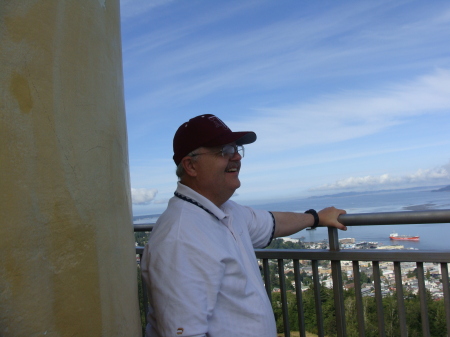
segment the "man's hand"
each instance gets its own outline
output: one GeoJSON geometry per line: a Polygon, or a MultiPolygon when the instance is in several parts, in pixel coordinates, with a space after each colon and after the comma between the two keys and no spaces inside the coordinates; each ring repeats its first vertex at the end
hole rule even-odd
{"type": "Polygon", "coordinates": [[[346,214],[346,210],[338,209],[334,207],[328,207],[323,209],[318,212],[319,220],[319,226],[335,227],[341,230],[347,230],[347,227],[342,224],[337,220],[340,214],[346,214]]]}

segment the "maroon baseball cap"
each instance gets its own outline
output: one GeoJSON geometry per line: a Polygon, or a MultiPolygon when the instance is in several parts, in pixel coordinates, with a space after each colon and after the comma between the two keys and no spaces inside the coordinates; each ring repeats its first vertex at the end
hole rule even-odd
{"type": "Polygon", "coordinates": [[[255,133],[250,131],[236,132],[232,132],[226,124],[213,114],[206,114],[195,117],[184,123],[180,126],[175,134],[173,141],[173,146],[174,154],[173,158],[176,165],[179,165],[183,157],[184,157],[194,150],[200,147],[211,147],[223,145],[235,142],[238,145],[249,144],[254,142],[257,138],[255,133]]]}

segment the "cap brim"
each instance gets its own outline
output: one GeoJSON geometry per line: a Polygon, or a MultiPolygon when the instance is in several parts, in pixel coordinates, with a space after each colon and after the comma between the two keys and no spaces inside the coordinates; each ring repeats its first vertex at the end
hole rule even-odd
{"type": "Polygon", "coordinates": [[[238,145],[250,144],[256,141],[257,137],[255,133],[251,131],[244,131],[242,132],[233,132],[220,137],[220,136],[214,139],[206,144],[202,145],[205,147],[210,147],[223,145],[235,142],[238,145]]]}
{"type": "Polygon", "coordinates": [[[256,141],[257,137],[255,133],[253,132],[244,132],[244,135],[235,141],[237,145],[241,145],[250,144],[256,141]]]}

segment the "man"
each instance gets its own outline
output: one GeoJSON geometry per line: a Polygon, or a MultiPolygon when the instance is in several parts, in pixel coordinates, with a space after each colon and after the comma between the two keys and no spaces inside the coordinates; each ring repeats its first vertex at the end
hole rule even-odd
{"type": "Polygon", "coordinates": [[[150,310],[146,336],[191,336],[232,337],[241,336],[276,337],[276,329],[273,312],[265,290],[253,249],[266,247],[274,237],[288,236],[310,226],[324,225],[346,230],[345,226],[337,221],[338,216],[346,212],[332,207],[316,212],[310,209],[307,213],[279,212],[269,212],[242,206],[229,199],[240,185],[239,173],[244,152],[243,145],[252,143],[257,139],[254,132],[232,132],[217,116],[206,114],[191,119],[179,127],[173,139],[174,159],[179,179],[177,189],[166,210],[157,221],[143,255],[142,272],[149,291],[150,310]]]}

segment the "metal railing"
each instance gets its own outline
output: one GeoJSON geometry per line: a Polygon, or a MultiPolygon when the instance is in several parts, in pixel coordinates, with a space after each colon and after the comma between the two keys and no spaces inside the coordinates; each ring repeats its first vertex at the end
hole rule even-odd
{"type": "MultiPolygon", "coordinates": [[[[262,273],[267,293],[272,302],[273,291],[270,274],[270,263],[275,260],[277,265],[281,301],[284,336],[290,337],[291,335],[287,290],[284,267],[287,260],[293,264],[295,285],[294,292],[298,316],[297,318],[300,337],[306,337],[305,319],[304,315],[301,282],[300,276],[302,267],[299,261],[307,260],[311,262],[316,320],[316,332],[318,336],[326,336],[322,306],[321,290],[322,286],[319,273],[319,262],[324,261],[330,261],[334,303],[335,335],[342,337],[347,336],[346,312],[344,294],[344,286],[341,265],[343,261],[351,261],[354,281],[354,297],[356,308],[356,317],[358,329],[357,336],[367,336],[365,314],[361,284],[360,262],[369,261],[372,265],[374,294],[376,306],[376,316],[378,333],[380,337],[387,336],[386,332],[380,263],[393,262],[396,294],[396,312],[398,316],[399,335],[403,337],[408,336],[407,315],[402,277],[401,263],[415,262],[417,270],[418,294],[420,302],[420,324],[422,328],[422,335],[431,337],[429,310],[429,299],[426,288],[424,263],[430,262],[440,264],[441,280],[445,313],[446,335],[450,337],[450,295],[448,267],[450,260],[450,245],[448,251],[432,251],[364,250],[360,249],[346,250],[341,250],[338,238],[338,230],[334,228],[328,228],[329,249],[324,250],[308,249],[292,250],[278,249],[274,250],[264,249],[255,250],[256,258],[261,260],[262,268],[262,273]]],[[[347,226],[441,223],[450,224],[450,210],[428,210],[430,211],[398,212],[356,214],[341,215],[338,220],[347,226]]],[[[135,225],[135,231],[149,231],[153,228],[151,224],[135,225]]],[[[136,247],[136,254],[142,254],[142,247],[136,247]]],[[[144,295],[142,300],[146,303],[147,299],[144,289],[144,295]]]]}

